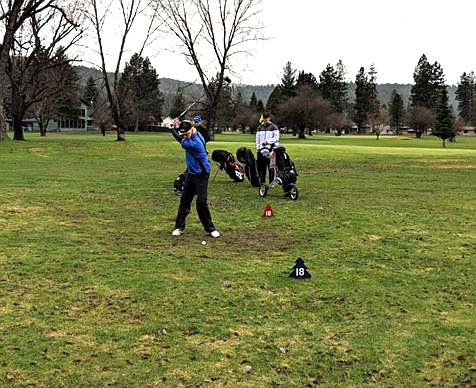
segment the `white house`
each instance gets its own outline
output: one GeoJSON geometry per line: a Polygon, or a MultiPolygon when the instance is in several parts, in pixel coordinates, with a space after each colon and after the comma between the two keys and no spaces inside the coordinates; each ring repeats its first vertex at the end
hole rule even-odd
{"type": "Polygon", "coordinates": [[[58,120],[53,120],[48,126],[48,130],[65,131],[84,131],[93,130],[93,120],[90,116],[92,110],[90,106],[83,101],[81,101],[78,110],[78,116],[73,119],[66,118],[58,120]]]}
{"type": "MultiPolygon", "coordinates": [[[[93,130],[93,120],[90,116],[91,111],[91,107],[82,100],[77,108],[77,115],[73,118],[68,118],[54,119],[49,121],[48,124],[47,129],[49,132],[54,131],[58,132],[77,131],[84,131],[93,130]]],[[[29,119],[26,131],[38,132],[40,131],[38,124],[35,119],[29,119]]],[[[26,124],[27,119],[23,120],[26,124]]]]}

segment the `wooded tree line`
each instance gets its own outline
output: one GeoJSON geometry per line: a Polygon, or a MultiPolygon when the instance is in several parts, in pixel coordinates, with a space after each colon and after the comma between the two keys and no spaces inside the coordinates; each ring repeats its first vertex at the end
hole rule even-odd
{"type": "MultiPolygon", "coordinates": [[[[457,128],[463,124],[475,125],[474,73],[463,73],[457,91],[459,120],[455,120],[448,104],[448,95],[442,68],[437,62],[430,64],[423,54],[415,69],[409,107],[405,107],[401,96],[395,90],[388,104],[380,103],[377,89],[377,71],[372,64],[367,72],[362,66],[355,77],[355,100],[350,104],[347,93],[349,82],[342,60],[334,66],[329,65],[316,77],[311,73],[295,70],[289,61],[283,70],[281,83],[275,87],[265,105],[254,96],[247,102],[238,88],[226,82],[227,74],[234,74],[233,64],[236,56],[248,50],[250,42],[265,39],[259,17],[261,0],[237,0],[233,2],[206,0],[113,0],[106,5],[96,0],[29,0],[13,0],[0,3],[0,32],[3,39],[0,48],[0,139],[6,136],[6,112],[11,119],[16,140],[23,140],[22,120],[25,114],[36,117],[42,134],[46,133],[45,125],[51,117],[59,119],[76,115],[73,108],[81,98],[94,107],[94,118],[103,125],[113,122],[117,129],[118,140],[124,140],[124,131],[132,126],[137,129],[152,116],[158,116],[163,103],[158,74],[143,51],[151,44],[155,33],[165,31],[175,38],[186,60],[195,68],[203,88],[203,98],[195,109],[205,117],[212,132],[231,125],[243,129],[257,126],[257,117],[266,110],[272,113],[277,123],[303,138],[314,129],[332,130],[338,135],[351,129],[360,134],[368,128],[378,136],[387,122],[398,131],[403,124],[412,127],[418,138],[429,129],[444,140],[454,138],[457,128]],[[78,86],[78,78],[72,65],[74,59],[67,54],[79,41],[86,26],[94,31],[102,76],[100,80],[88,80],[85,90],[78,86]],[[121,68],[126,45],[132,26],[143,16],[147,18],[148,29],[137,53],[121,68]],[[105,49],[104,34],[107,20],[112,18],[116,21],[118,33],[114,73],[110,76],[106,70],[109,57],[105,49]]],[[[191,101],[185,87],[176,91],[171,116],[183,111],[191,101]]]]}
{"type": "Polygon", "coordinates": [[[306,133],[312,134],[312,130],[333,130],[338,136],[345,131],[352,131],[356,133],[363,133],[368,129],[378,137],[385,126],[390,125],[397,134],[403,126],[411,127],[418,138],[431,129],[431,134],[440,137],[445,145],[445,139],[454,140],[459,129],[464,125],[474,125],[476,115],[474,73],[464,73],[457,87],[456,97],[459,103],[458,107],[459,117],[455,117],[449,104],[448,92],[442,67],[438,62],[429,63],[426,56],[422,55],[418,62],[413,75],[414,83],[412,87],[409,104],[405,108],[402,96],[394,90],[387,105],[379,101],[377,86],[377,72],[373,63],[367,72],[361,67],[355,77],[355,100],[350,104],[347,93],[348,85],[345,68],[341,60],[334,66],[328,65],[319,75],[319,81],[314,75],[293,69],[289,61],[284,68],[280,84],[271,92],[266,109],[275,116],[275,121],[282,127],[289,127],[303,139],[306,133]]]}

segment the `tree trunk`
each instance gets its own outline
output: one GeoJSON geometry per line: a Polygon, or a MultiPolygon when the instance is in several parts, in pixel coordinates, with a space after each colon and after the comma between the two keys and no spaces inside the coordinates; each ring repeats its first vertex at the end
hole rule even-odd
{"type": "Polygon", "coordinates": [[[442,139],[442,147],[445,148],[446,148],[446,146],[445,139],[442,139]]]}
{"type": "Polygon", "coordinates": [[[379,140],[379,135],[381,134],[377,133],[376,136],[377,136],[377,140],[379,140]]]}
{"type": "Polygon", "coordinates": [[[117,131],[117,141],[123,141],[127,140],[125,138],[125,132],[122,128],[121,130],[118,126],[117,131]]]}
{"type": "Polygon", "coordinates": [[[3,100],[4,99],[0,99],[0,141],[3,141],[8,139],[8,135],[7,131],[8,127],[8,124],[6,120],[6,116],[4,111],[3,100]]]}
{"type": "Polygon", "coordinates": [[[23,141],[25,140],[22,125],[22,116],[16,115],[12,115],[13,123],[14,136],[14,140],[23,141]]]}
{"type": "Polygon", "coordinates": [[[305,132],[305,128],[303,129],[299,129],[299,134],[298,138],[301,139],[306,139],[305,132]]]}
{"type": "Polygon", "coordinates": [[[134,132],[137,133],[139,132],[139,121],[137,118],[135,124],[135,128],[134,132]]]}
{"type": "Polygon", "coordinates": [[[210,114],[210,119],[207,126],[209,131],[210,140],[213,141],[215,140],[215,126],[216,122],[215,113],[211,111],[210,114]]]}

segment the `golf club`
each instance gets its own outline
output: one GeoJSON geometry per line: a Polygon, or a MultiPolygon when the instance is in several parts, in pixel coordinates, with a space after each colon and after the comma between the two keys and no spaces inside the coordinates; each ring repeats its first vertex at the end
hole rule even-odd
{"type": "MultiPolygon", "coordinates": [[[[179,119],[184,115],[197,103],[208,93],[204,92],[201,96],[189,105],[178,117],[179,119]]],[[[227,86],[231,83],[231,79],[227,76],[226,75],[223,79],[223,86],[227,86]]]]}

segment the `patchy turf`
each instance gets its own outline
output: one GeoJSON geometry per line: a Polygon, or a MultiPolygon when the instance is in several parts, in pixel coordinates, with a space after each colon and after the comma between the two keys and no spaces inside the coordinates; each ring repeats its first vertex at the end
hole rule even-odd
{"type": "MultiPolygon", "coordinates": [[[[247,182],[235,186],[222,171],[209,186],[209,205],[221,237],[213,240],[206,236],[193,209],[187,221],[186,233],[178,238],[170,236],[179,201],[172,191],[173,180],[184,169],[184,156],[177,143],[167,134],[129,135],[125,144],[94,134],[49,134],[45,139],[27,133],[27,141],[0,143],[0,192],[3,199],[0,208],[0,386],[13,387],[403,387],[476,387],[476,275],[475,271],[476,247],[476,139],[460,138],[443,150],[439,139],[398,137],[314,136],[303,142],[286,135],[282,141],[298,168],[299,201],[284,200],[281,188],[272,189],[264,200],[247,182]],[[298,256],[303,258],[313,277],[307,281],[292,280],[288,276],[298,256]],[[265,205],[270,204],[277,217],[265,219],[261,216],[265,205]]],[[[239,146],[253,147],[252,135],[222,134],[209,147],[210,152],[221,147],[234,153],[239,146]]]]}

